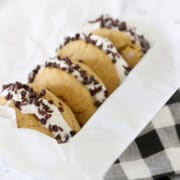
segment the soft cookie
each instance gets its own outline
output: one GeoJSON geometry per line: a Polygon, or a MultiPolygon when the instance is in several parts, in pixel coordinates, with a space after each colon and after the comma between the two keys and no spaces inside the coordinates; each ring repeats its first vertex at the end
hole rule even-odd
{"type": "Polygon", "coordinates": [[[75,114],[80,125],[84,125],[85,123],[91,116],[96,110],[98,106],[104,102],[108,95],[108,93],[101,79],[89,68],[81,63],[75,62],[67,58],[65,59],[56,59],[45,62],[45,64],[37,66],[32,72],[29,77],[29,82],[36,86],[40,88],[45,88],[53,92],[56,96],[61,98],[69,105],[71,109],[75,114]]]}
{"type": "Polygon", "coordinates": [[[17,82],[12,84],[3,85],[2,91],[0,95],[0,104],[7,105],[15,109],[17,122],[17,127],[22,128],[29,128],[37,130],[49,136],[53,137],[60,143],[67,142],[74,133],[79,131],[80,127],[74,115],[68,106],[61,100],[47,90],[40,90],[35,87],[31,88],[30,86],[17,82]]]}
{"type": "Polygon", "coordinates": [[[89,21],[89,30],[93,32],[92,33],[109,39],[115,46],[122,55],[127,62],[130,67],[133,68],[147,51],[150,47],[148,42],[144,37],[143,35],[138,35],[136,32],[135,28],[129,27],[126,22],[122,21],[122,22],[117,19],[113,19],[113,18],[107,15],[102,15],[96,19],[92,21],[89,21]]]}
{"type": "Polygon", "coordinates": [[[82,33],[78,33],[73,36],[66,37],[64,43],[60,45],[60,49],[58,51],[58,55],[63,58],[68,57],[72,59],[73,60],[78,61],[90,67],[102,80],[110,93],[112,93],[114,89],[116,89],[119,85],[125,78],[127,74],[128,65],[127,64],[120,55],[115,47],[108,39],[95,35],[91,34],[87,35],[82,33]]]}

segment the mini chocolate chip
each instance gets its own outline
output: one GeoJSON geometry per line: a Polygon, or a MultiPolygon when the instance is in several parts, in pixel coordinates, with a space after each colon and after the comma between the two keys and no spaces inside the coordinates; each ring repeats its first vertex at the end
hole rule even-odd
{"type": "Polygon", "coordinates": [[[30,104],[32,104],[33,103],[33,99],[29,99],[28,102],[30,104]]]}
{"type": "Polygon", "coordinates": [[[134,45],[136,43],[135,39],[132,39],[131,41],[134,45]]]}
{"type": "Polygon", "coordinates": [[[98,101],[96,101],[95,104],[95,106],[99,107],[102,103],[98,101]]]}
{"type": "Polygon", "coordinates": [[[57,132],[58,130],[58,126],[57,125],[53,125],[52,127],[52,131],[57,132]]]}
{"type": "Polygon", "coordinates": [[[111,50],[107,49],[106,52],[107,54],[111,54],[112,53],[111,50]]]}
{"type": "Polygon", "coordinates": [[[127,75],[132,69],[128,66],[123,65],[123,66],[126,70],[127,75]]]}
{"type": "Polygon", "coordinates": [[[20,107],[21,103],[20,101],[14,101],[14,104],[16,108],[21,109],[20,107]]]}
{"type": "Polygon", "coordinates": [[[126,23],[125,22],[121,22],[120,24],[118,23],[116,24],[119,24],[118,29],[121,31],[126,31],[127,27],[126,28],[126,23]]]}
{"type": "Polygon", "coordinates": [[[75,36],[77,40],[78,39],[80,38],[80,34],[78,33],[77,32],[75,36]]]}
{"type": "Polygon", "coordinates": [[[96,93],[100,92],[102,90],[102,86],[97,87],[95,89],[96,93]]]}
{"type": "Polygon", "coordinates": [[[13,97],[13,95],[11,93],[9,98],[12,99],[13,97]]]}
{"type": "Polygon", "coordinates": [[[28,89],[29,93],[34,93],[33,89],[31,88],[28,89]]]}
{"type": "Polygon", "coordinates": [[[45,118],[42,118],[40,119],[41,123],[45,125],[47,121],[45,118]]]}
{"type": "Polygon", "coordinates": [[[90,93],[93,97],[96,93],[96,90],[92,89],[90,89],[90,93]]]}
{"type": "Polygon", "coordinates": [[[58,134],[55,138],[56,140],[60,140],[61,138],[60,134],[59,136],[58,134]]]}
{"type": "Polygon", "coordinates": [[[42,115],[45,115],[46,113],[46,111],[44,111],[39,108],[38,109],[38,113],[42,115]]]}
{"type": "Polygon", "coordinates": [[[71,131],[70,132],[71,136],[73,137],[76,133],[77,132],[73,130],[71,131]]]}
{"type": "Polygon", "coordinates": [[[2,88],[4,90],[10,87],[10,84],[5,84],[7,85],[3,85],[2,88]]]}
{"type": "Polygon", "coordinates": [[[49,111],[49,106],[45,104],[43,104],[43,109],[47,111],[48,109],[49,111]]]}
{"type": "Polygon", "coordinates": [[[72,73],[74,71],[72,67],[69,67],[68,70],[69,73],[72,73]]]}
{"type": "Polygon", "coordinates": [[[59,126],[58,125],[58,129],[63,132],[63,129],[59,126]]]}
{"type": "Polygon", "coordinates": [[[29,90],[29,86],[25,84],[24,83],[23,87],[27,92],[29,90]]]}
{"type": "Polygon", "coordinates": [[[91,42],[90,40],[91,44],[96,45],[97,41],[98,40],[91,40],[91,42]]]}
{"type": "Polygon", "coordinates": [[[105,97],[108,97],[109,94],[107,90],[105,90],[104,93],[105,97]]]}
{"type": "Polygon", "coordinates": [[[9,99],[12,99],[13,97],[12,93],[11,95],[10,93],[9,99]]]}
{"type": "Polygon", "coordinates": [[[49,66],[49,62],[45,62],[45,67],[49,66]]]}
{"type": "Polygon", "coordinates": [[[81,68],[80,67],[77,63],[75,66],[72,67],[77,70],[81,68]]]}
{"type": "Polygon", "coordinates": [[[5,100],[11,100],[12,98],[12,96],[10,92],[8,92],[8,93],[5,98],[7,99],[5,100]]]}
{"type": "Polygon", "coordinates": [[[82,82],[84,85],[88,84],[88,77],[84,77],[82,82]]]}
{"type": "Polygon", "coordinates": [[[69,58],[65,58],[65,63],[70,66],[71,64],[72,66],[72,63],[70,59],[69,58]]]}
{"type": "Polygon", "coordinates": [[[94,80],[95,82],[94,75],[91,75],[90,78],[93,82],[94,80]]]}
{"type": "Polygon", "coordinates": [[[51,63],[50,67],[57,68],[57,64],[54,62],[55,63],[51,63]]]}
{"type": "Polygon", "coordinates": [[[60,110],[58,111],[63,112],[64,110],[62,106],[61,106],[57,108],[60,110]]]}
{"type": "Polygon", "coordinates": [[[47,110],[47,113],[53,113],[53,111],[51,110],[47,110]]]}
{"type": "Polygon", "coordinates": [[[80,70],[80,73],[83,78],[86,74],[86,71],[84,70],[80,70]]]}
{"type": "Polygon", "coordinates": [[[138,37],[141,45],[142,46],[142,50],[144,54],[145,54],[150,47],[150,46],[149,42],[145,39],[143,35],[139,35],[138,37]]]}
{"type": "Polygon", "coordinates": [[[29,94],[29,98],[33,98],[32,99],[37,97],[35,93],[34,92],[30,92],[29,94]]]}
{"type": "Polygon", "coordinates": [[[21,99],[23,103],[27,101],[27,98],[24,97],[26,96],[22,97],[22,99],[21,99]]]}
{"type": "Polygon", "coordinates": [[[61,60],[61,58],[59,54],[57,57],[58,60],[61,60]]]}
{"type": "Polygon", "coordinates": [[[15,84],[17,89],[23,88],[23,87],[22,83],[21,83],[17,81],[15,84]]]}
{"type": "Polygon", "coordinates": [[[40,97],[44,96],[46,93],[45,89],[44,90],[43,88],[39,94],[40,97]]]}
{"type": "Polygon", "coordinates": [[[40,106],[40,102],[39,101],[35,101],[34,103],[36,106],[40,106]]]}
{"type": "Polygon", "coordinates": [[[62,71],[66,71],[68,69],[66,67],[62,67],[61,69],[62,71]]]}
{"type": "Polygon", "coordinates": [[[115,64],[116,63],[116,59],[112,59],[112,63],[115,64]]]}
{"type": "Polygon", "coordinates": [[[49,114],[46,114],[45,117],[47,119],[48,119],[53,115],[49,114]]]}
{"type": "Polygon", "coordinates": [[[21,93],[21,96],[24,97],[26,95],[26,91],[23,90],[21,93]]]}
{"type": "Polygon", "coordinates": [[[101,21],[100,24],[100,25],[103,29],[105,26],[105,22],[101,21]]]}
{"type": "Polygon", "coordinates": [[[135,34],[134,30],[132,29],[127,30],[131,33],[130,34],[134,36],[135,34]]]}
{"type": "Polygon", "coordinates": [[[53,100],[48,100],[49,105],[50,104],[54,104],[53,100]]]}
{"type": "Polygon", "coordinates": [[[64,40],[64,45],[68,44],[71,39],[70,37],[65,37],[64,40]]]}
{"type": "Polygon", "coordinates": [[[93,79],[94,85],[96,85],[100,83],[95,79],[93,79]]]}

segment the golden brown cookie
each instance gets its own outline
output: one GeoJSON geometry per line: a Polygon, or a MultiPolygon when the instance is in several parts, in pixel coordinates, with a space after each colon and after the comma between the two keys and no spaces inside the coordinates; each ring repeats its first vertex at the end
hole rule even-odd
{"type": "Polygon", "coordinates": [[[127,62],[130,67],[132,68],[138,63],[142,56],[146,53],[149,48],[150,47],[148,42],[144,37],[143,35],[138,35],[135,30],[135,28],[130,27],[125,23],[127,22],[121,22],[117,19],[114,19],[107,15],[101,15],[101,16],[94,20],[88,22],[93,26],[89,26],[89,27],[92,31],[93,34],[101,36],[109,39],[114,44],[117,49],[122,55],[127,62]]]}
{"type": "Polygon", "coordinates": [[[36,87],[45,88],[49,90],[62,99],[69,105],[71,109],[74,113],[80,125],[84,125],[86,122],[96,110],[99,105],[102,104],[107,97],[108,93],[102,81],[91,69],[84,65],[80,63],[71,61],[71,60],[67,58],[65,59],[61,59],[59,60],[55,59],[47,62],[43,65],[39,66],[33,70],[29,77],[29,82],[36,86],[36,87]]]}
{"type": "Polygon", "coordinates": [[[64,42],[60,47],[58,54],[61,58],[68,57],[72,59],[72,60],[79,61],[88,66],[101,78],[110,93],[112,93],[114,89],[116,89],[119,85],[125,78],[127,74],[127,70],[128,66],[126,62],[123,59],[114,46],[109,40],[92,34],[87,35],[80,33],[78,33],[73,36],[66,37],[64,42]]]}
{"type": "Polygon", "coordinates": [[[80,130],[80,127],[74,115],[68,106],[61,100],[47,90],[41,90],[33,85],[33,88],[27,85],[18,82],[9,84],[3,86],[3,90],[0,96],[0,104],[7,105],[15,109],[17,122],[17,127],[22,128],[29,128],[37,130],[49,136],[53,137],[60,143],[67,142],[72,135],[80,130]]]}

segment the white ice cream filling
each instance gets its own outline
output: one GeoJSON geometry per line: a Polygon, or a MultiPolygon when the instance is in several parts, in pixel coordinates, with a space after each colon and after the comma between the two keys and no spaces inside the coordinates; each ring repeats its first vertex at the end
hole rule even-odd
{"type": "MultiPolygon", "coordinates": [[[[51,111],[51,116],[47,119],[46,124],[42,124],[45,128],[49,129],[49,126],[53,126],[55,125],[62,128],[63,130],[64,131],[57,130],[59,131],[51,131],[54,137],[57,137],[59,134],[61,138],[61,141],[65,141],[67,134],[70,138],[70,131],[72,130],[66,122],[63,117],[59,110],[54,104],[50,104],[47,99],[42,98],[38,99],[41,100],[44,104],[48,106],[50,111],[51,111]]],[[[7,106],[13,99],[13,101],[17,101],[22,102],[22,96],[21,92],[24,91],[26,91],[26,95],[25,98],[29,99],[29,92],[25,90],[26,89],[19,89],[15,91],[13,91],[9,89],[6,89],[1,92],[0,96],[5,97],[10,93],[12,95],[12,99],[7,101],[7,106]]],[[[44,118],[44,116],[38,112],[39,111],[37,110],[42,108],[41,103],[40,106],[36,106],[34,103],[30,104],[21,105],[20,111],[24,114],[32,114],[36,116],[39,120],[43,118],[44,118]]]]}

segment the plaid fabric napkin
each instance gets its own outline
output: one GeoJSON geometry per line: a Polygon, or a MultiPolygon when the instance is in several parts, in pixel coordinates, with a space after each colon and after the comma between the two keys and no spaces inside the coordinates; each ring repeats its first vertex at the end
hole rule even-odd
{"type": "Polygon", "coordinates": [[[156,116],[148,125],[143,131],[128,148],[114,163],[110,169],[107,173],[104,179],[107,180],[161,180],[180,180],[180,90],[178,90],[156,116]]]}

